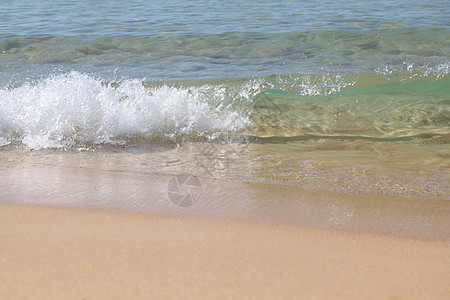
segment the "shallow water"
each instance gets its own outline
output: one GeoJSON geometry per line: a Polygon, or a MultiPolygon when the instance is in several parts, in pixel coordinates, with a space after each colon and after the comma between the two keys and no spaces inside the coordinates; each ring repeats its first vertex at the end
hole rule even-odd
{"type": "Polygon", "coordinates": [[[52,1],[40,1],[31,5],[28,0],[0,3],[0,9],[3,13],[0,17],[0,84],[22,83],[41,76],[74,70],[96,74],[109,81],[117,78],[144,78],[148,81],[183,79],[234,78],[239,77],[296,74],[359,73],[382,69],[404,69],[408,67],[426,67],[445,66],[448,70],[449,28],[448,15],[450,11],[448,1],[366,1],[285,1],[165,1],[82,1],[64,0],[56,4],[52,1]]]}
{"type": "MultiPolygon", "coordinates": [[[[344,193],[355,196],[353,204],[381,218],[395,206],[387,200],[378,206],[366,199],[373,197],[387,197],[407,207],[429,207],[428,215],[448,216],[450,192],[450,85],[448,72],[450,41],[449,4],[445,1],[343,1],[295,1],[229,1],[225,3],[210,1],[60,1],[56,4],[46,0],[30,5],[26,0],[0,5],[0,61],[0,172],[15,189],[2,189],[9,201],[25,185],[34,182],[41,203],[53,204],[52,198],[64,199],[56,183],[71,171],[50,171],[56,184],[43,189],[44,181],[31,181],[27,172],[20,171],[21,164],[36,166],[37,174],[47,166],[80,169],[81,174],[87,170],[99,169],[93,175],[108,171],[128,174],[128,180],[136,174],[155,174],[172,175],[190,173],[203,181],[274,183],[281,186],[344,193]]],[[[327,207],[337,202],[328,194],[328,201],[312,195],[317,205],[327,207]]],[[[304,201],[287,205],[305,219],[304,201]]],[[[325,217],[348,219],[344,203],[334,209],[345,213],[325,217]]],[[[121,206],[136,207],[139,198],[130,191],[130,202],[121,206]]],[[[280,206],[272,206],[272,215],[289,216],[280,206]]],[[[211,207],[218,213],[229,204],[220,201],[211,207]]],[[[66,205],[76,205],[80,193],[74,193],[66,205]]],[[[167,186],[164,181],[160,197],[168,198],[167,186]]],[[[99,185],[111,189],[110,184],[99,179],[99,185]]],[[[362,226],[365,213],[354,226],[362,226]]],[[[244,210],[253,211],[250,203],[244,210]]]]}
{"type": "MultiPolygon", "coordinates": [[[[145,151],[109,149],[85,152],[40,151],[34,152],[14,151],[0,152],[0,174],[2,178],[0,189],[2,201],[24,204],[45,205],[156,213],[207,218],[223,218],[237,220],[358,231],[417,238],[450,240],[448,199],[437,192],[444,187],[441,180],[448,180],[449,172],[438,174],[432,171],[408,172],[401,174],[377,173],[376,165],[338,164],[321,156],[319,160],[299,156],[282,158],[283,153],[255,157],[256,153],[262,154],[258,148],[246,149],[234,144],[235,154],[213,160],[203,152],[208,146],[200,143],[179,148],[156,147],[150,151],[146,146],[145,151]],[[294,181],[282,180],[295,173],[294,181]]],[[[292,156],[292,150],[284,153],[292,156]]]]}

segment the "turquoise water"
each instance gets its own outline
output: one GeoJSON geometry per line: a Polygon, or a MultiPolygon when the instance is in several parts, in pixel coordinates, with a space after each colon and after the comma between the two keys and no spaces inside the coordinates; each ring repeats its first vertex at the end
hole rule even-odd
{"type": "Polygon", "coordinates": [[[447,1],[384,1],[380,2],[366,1],[278,1],[273,2],[239,1],[216,2],[206,1],[59,1],[56,5],[52,1],[1,3],[0,30],[0,146],[24,147],[28,149],[91,149],[104,144],[128,146],[137,141],[147,142],[160,141],[171,143],[206,141],[233,143],[288,143],[309,140],[332,139],[369,140],[373,142],[394,142],[415,141],[420,144],[447,144],[449,140],[450,107],[449,60],[450,42],[449,5],[447,1]]]}
{"type": "Polygon", "coordinates": [[[21,1],[0,4],[0,77],[2,84],[22,83],[41,76],[74,70],[99,75],[107,81],[117,77],[138,78],[153,81],[181,79],[222,78],[295,74],[359,73],[377,70],[405,70],[409,68],[448,70],[450,27],[448,20],[450,9],[449,1],[225,1],[112,1],[41,1],[37,2],[21,1]]]}
{"type": "Polygon", "coordinates": [[[187,135],[216,137],[227,130],[252,137],[322,135],[352,135],[376,137],[448,134],[449,115],[448,76],[450,40],[449,5],[447,1],[357,1],[229,1],[225,3],[209,1],[60,1],[56,4],[51,1],[0,3],[0,75],[0,145],[22,144],[31,149],[88,146],[140,138],[166,137],[170,138],[187,135]]]}

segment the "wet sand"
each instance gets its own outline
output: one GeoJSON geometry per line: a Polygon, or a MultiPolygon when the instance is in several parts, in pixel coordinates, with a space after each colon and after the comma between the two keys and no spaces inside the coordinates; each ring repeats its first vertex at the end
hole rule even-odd
{"type": "Polygon", "coordinates": [[[313,229],[280,225],[166,216],[158,215],[109,212],[104,211],[0,204],[0,294],[3,299],[20,298],[136,298],[246,298],[363,299],[444,299],[450,296],[449,281],[450,245],[446,242],[400,238],[380,235],[313,229]]]}
{"type": "Polygon", "coordinates": [[[0,166],[0,298],[198,298],[236,298],[241,299],[280,298],[331,299],[449,299],[450,231],[448,201],[440,198],[417,198],[378,194],[363,194],[350,190],[346,193],[330,190],[318,190],[267,181],[220,179],[205,175],[202,169],[197,168],[198,185],[180,185],[180,193],[174,193],[172,183],[184,178],[176,174],[190,164],[163,157],[129,153],[26,153],[18,155],[4,151],[0,166]],[[191,195],[194,205],[178,206],[172,195],[191,195]]]}
{"type": "MultiPolygon", "coordinates": [[[[4,152],[6,158],[0,162],[0,202],[10,202],[18,204],[35,204],[64,207],[85,208],[203,218],[226,219],[239,221],[301,226],[305,227],[373,233],[415,238],[450,241],[450,213],[448,200],[423,197],[414,198],[380,194],[364,194],[350,190],[346,193],[336,191],[312,189],[275,182],[228,179],[216,179],[206,175],[198,168],[194,176],[198,181],[196,186],[180,185],[180,194],[197,197],[194,205],[180,206],[173,203],[174,187],[170,184],[180,179],[178,173],[184,170],[180,168],[172,170],[137,167],[136,163],[154,162],[151,157],[131,154],[93,154],[89,153],[71,154],[51,154],[47,156],[28,154],[15,159],[11,152],[4,152]]],[[[355,182],[360,178],[355,176],[355,182]]]]}

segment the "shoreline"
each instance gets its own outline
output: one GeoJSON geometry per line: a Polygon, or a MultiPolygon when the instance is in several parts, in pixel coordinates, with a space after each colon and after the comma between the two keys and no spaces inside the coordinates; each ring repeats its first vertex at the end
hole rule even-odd
{"type": "MultiPolygon", "coordinates": [[[[95,168],[93,164],[81,167],[66,165],[55,165],[23,161],[3,161],[0,166],[0,174],[3,180],[0,184],[0,201],[19,204],[35,204],[60,207],[93,209],[122,212],[167,215],[211,219],[226,219],[240,221],[360,232],[436,240],[450,241],[450,213],[448,209],[448,201],[439,199],[413,198],[385,195],[369,195],[310,189],[294,186],[260,182],[249,182],[233,180],[218,180],[206,177],[197,176],[199,187],[198,201],[194,205],[180,206],[173,202],[170,183],[179,175],[138,172],[114,166],[112,170],[95,168]]],[[[180,186],[180,193],[192,194],[192,186],[180,186]]]]}
{"type": "Polygon", "coordinates": [[[212,178],[195,172],[196,181],[183,184],[187,178],[178,173],[184,165],[163,156],[159,161],[169,164],[167,168],[149,168],[147,162],[160,163],[145,155],[125,154],[32,155],[20,155],[16,157],[5,151],[0,167],[0,275],[0,296],[7,298],[186,298],[239,298],[375,299],[441,299],[450,297],[448,266],[450,262],[450,231],[448,202],[440,199],[416,198],[320,190],[276,183],[212,178]],[[180,206],[180,199],[196,202],[180,206]],[[174,190],[174,183],[178,184],[179,191],[174,190]]]}
{"type": "Polygon", "coordinates": [[[1,203],[0,208],[0,262],[2,266],[0,273],[1,286],[0,293],[5,297],[31,297],[37,298],[60,297],[78,298],[89,297],[186,297],[257,298],[280,297],[325,298],[442,299],[450,296],[450,291],[445,283],[450,279],[448,271],[450,244],[446,242],[414,239],[379,235],[281,225],[148,214],[108,212],[97,210],[16,205],[1,203]]]}

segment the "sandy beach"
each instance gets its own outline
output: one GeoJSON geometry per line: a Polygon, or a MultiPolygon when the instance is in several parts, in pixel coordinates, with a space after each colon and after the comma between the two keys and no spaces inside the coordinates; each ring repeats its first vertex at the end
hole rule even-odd
{"type": "Polygon", "coordinates": [[[0,294],[2,299],[51,298],[90,299],[95,298],[231,298],[236,299],[285,298],[324,299],[444,299],[450,296],[449,282],[450,248],[447,242],[400,238],[387,236],[303,228],[279,225],[195,218],[174,217],[159,215],[124,213],[89,210],[1,204],[0,209],[0,294]]]}
{"type": "Polygon", "coordinates": [[[302,1],[230,1],[110,1],[41,0],[25,6],[21,1],[0,1],[0,136],[0,299],[419,299],[450,299],[450,26],[448,1],[302,1]]]}
{"type": "MultiPolygon", "coordinates": [[[[201,182],[201,195],[193,206],[178,207],[171,197],[171,181],[180,179],[179,175],[152,173],[129,164],[126,156],[80,154],[22,155],[15,159],[14,152],[4,152],[5,158],[0,166],[0,264],[0,298],[45,298],[93,299],[98,298],[158,298],[309,299],[447,299],[450,295],[450,258],[448,201],[436,199],[398,197],[387,195],[367,195],[315,190],[272,183],[218,180],[198,175],[201,182]]],[[[135,156],[136,161],[151,161],[148,157],[135,156]]],[[[183,193],[192,194],[192,190],[186,189],[183,193]]]]}

